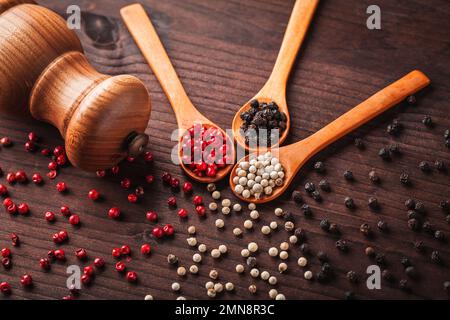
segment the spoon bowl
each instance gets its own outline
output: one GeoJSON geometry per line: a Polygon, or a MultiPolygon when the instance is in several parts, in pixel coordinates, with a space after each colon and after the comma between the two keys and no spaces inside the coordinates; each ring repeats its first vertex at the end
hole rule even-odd
{"type": "Polygon", "coordinates": [[[298,172],[309,159],[329,145],[377,116],[397,104],[404,100],[409,96],[429,85],[430,81],[426,75],[419,71],[415,70],[375,94],[343,115],[312,135],[296,143],[278,148],[273,148],[271,151],[274,156],[278,158],[284,169],[284,184],[273,189],[273,193],[258,199],[251,197],[248,199],[237,193],[235,189],[236,185],[233,180],[236,175],[236,171],[242,161],[246,161],[262,153],[262,151],[252,153],[237,162],[233,169],[229,182],[232,192],[240,199],[247,202],[262,203],[270,202],[283,194],[292,182],[298,172]]]}
{"type": "MultiPolygon", "coordinates": [[[[178,155],[181,167],[189,177],[199,182],[206,183],[216,182],[224,178],[232,169],[232,164],[229,164],[219,170],[214,177],[199,177],[189,168],[182,162],[181,147],[181,140],[185,132],[196,124],[200,123],[204,126],[218,128],[226,139],[233,142],[227,134],[216,124],[208,119],[197,110],[188,97],[176,72],[152,23],[145,10],[141,4],[132,4],[121,9],[121,15],[126,25],[137,44],[161,85],[171,105],[177,120],[179,131],[179,138],[178,155]]],[[[231,152],[233,164],[235,157],[235,148],[231,142],[232,149],[231,152]]]]}
{"type": "Polygon", "coordinates": [[[260,102],[275,102],[278,106],[280,111],[286,115],[286,126],[285,130],[281,132],[277,143],[270,147],[275,147],[282,144],[287,138],[291,125],[291,121],[286,100],[286,87],[288,78],[291,70],[304,39],[318,4],[320,0],[296,0],[282,43],[274,68],[267,82],[255,97],[241,107],[233,119],[232,128],[235,139],[238,144],[247,150],[252,151],[256,151],[259,147],[247,145],[244,138],[240,132],[243,121],[240,116],[243,112],[250,110],[250,102],[255,99],[260,102]]]}

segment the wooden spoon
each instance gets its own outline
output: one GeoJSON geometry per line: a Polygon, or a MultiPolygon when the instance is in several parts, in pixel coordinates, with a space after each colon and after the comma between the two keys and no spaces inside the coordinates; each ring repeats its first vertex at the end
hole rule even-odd
{"type": "Polygon", "coordinates": [[[254,157],[258,153],[253,153],[238,162],[233,169],[233,173],[230,177],[230,185],[233,192],[239,198],[244,201],[258,203],[265,203],[273,200],[281,196],[288,187],[302,166],[313,156],[332,143],[400,102],[409,96],[429,85],[430,81],[422,72],[415,70],[378,92],[371,97],[326,126],[314,134],[305,139],[293,144],[272,150],[273,154],[278,157],[284,169],[285,174],[284,183],[281,187],[274,188],[271,195],[257,200],[254,198],[246,199],[235,192],[235,185],[232,178],[236,175],[236,169],[241,161],[248,161],[250,156],[254,157]]]}
{"type": "MultiPolygon", "coordinates": [[[[181,140],[187,129],[191,128],[194,124],[199,123],[207,127],[217,127],[229,141],[232,141],[218,125],[208,119],[199,112],[192,103],[187,95],[167,54],[143,6],[139,4],[134,4],[121,9],[121,15],[125,23],[137,44],[161,85],[175,113],[179,129],[179,138],[181,140]]],[[[181,161],[181,143],[179,143],[179,153],[180,163],[185,172],[193,179],[200,182],[207,183],[218,181],[222,179],[229,173],[232,168],[232,163],[217,171],[216,177],[199,177],[181,161]]],[[[235,157],[235,149],[232,142],[228,144],[232,147],[232,158],[233,164],[235,157]]]]}
{"type": "Polygon", "coordinates": [[[294,6],[280,50],[273,71],[265,85],[256,95],[240,108],[233,119],[232,128],[234,137],[238,144],[248,150],[256,151],[248,146],[240,132],[240,129],[243,122],[240,116],[242,112],[249,110],[251,101],[255,99],[260,102],[275,102],[279,107],[280,111],[284,112],[287,115],[286,128],[281,134],[278,145],[283,143],[287,137],[290,129],[290,118],[286,98],[286,87],[288,78],[298,52],[303,41],[319,1],[320,0],[297,0],[294,6]]]}

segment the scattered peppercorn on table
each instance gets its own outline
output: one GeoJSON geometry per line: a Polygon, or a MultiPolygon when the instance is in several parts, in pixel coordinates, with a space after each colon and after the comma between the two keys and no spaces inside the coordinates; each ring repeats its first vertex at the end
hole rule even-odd
{"type": "MultiPolygon", "coordinates": [[[[291,119],[289,143],[310,135],[379,89],[413,69],[420,69],[432,79],[433,87],[406,101],[316,156],[301,171],[287,193],[274,202],[257,206],[240,202],[231,194],[226,179],[215,185],[202,185],[190,180],[171,160],[170,154],[176,142],[170,140],[172,132],[177,126],[167,100],[131,37],[119,19],[119,10],[126,2],[99,0],[83,7],[83,27],[77,31],[89,59],[99,71],[108,74],[131,73],[144,81],[152,96],[152,118],[146,132],[151,137],[146,154],[105,172],[86,173],[68,165],[56,128],[30,119],[1,115],[0,127],[0,166],[4,175],[0,178],[0,192],[5,209],[0,210],[0,244],[2,263],[0,267],[0,299],[259,299],[448,299],[450,252],[447,241],[450,237],[450,132],[448,73],[450,69],[450,54],[445,50],[450,22],[444,17],[423,9],[420,3],[395,3],[385,0],[378,1],[382,14],[382,30],[368,30],[366,24],[368,3],[347,0],[323,1],[317,10],[299,61],[288,84],[287,95],[291,119]],[[66,288],[67,266],[80,265],[83,276],[81,291],[66,288]],[[379,265],[381,273],[381,290],[369,289],[366,284],[369,265],[379,265]]],[[[293,5],[292,1],[242,2],[186,0],[176,5],[146,0],[145,4],[189,95],[200,111],[223,128],[229,128],[236,111],[252,93],[262,86],[270,73],[293,5]],[[218,8],[235,16],[231,21],[218,8]]],[[[63,14],[73,1],[42,0],[41,4],[63,14]]]]}

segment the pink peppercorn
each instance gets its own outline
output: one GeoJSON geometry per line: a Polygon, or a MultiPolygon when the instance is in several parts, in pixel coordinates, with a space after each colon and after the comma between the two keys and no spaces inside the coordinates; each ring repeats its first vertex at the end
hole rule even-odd
{"type": "Polygon", "coordinates": [[[121,249],[119,248],[113,248],[112,251],[112,256],[115,258],[119,258],[121,255],[121,249]]]}
{"type": "Polygon", "coordinates": [[[9,283],[7,282],[1,282],[0,285],[0,292],[1,292],[6,295],[11,293],[11,287],[9,283]]]}
{"type": "Polygon", "coordinates": [[[196,196],[193,198],[193,202],[195,206],[199,206],[199,205],[203,204],[203,198],[200,196],[196,196]]]}
{"type": "Polygon", "coordinates": [[[80,219],[78,215],[74,214],[69,217],[69,223],[72,225],[79,225],[80,223],[80,219]]]}
{"type": "Polygon", "coordinates": [[[146,217],[148,221],[153,222],[157,222],[158,220],[158,215],[157,213],[153,211],[150,211],[146,213],[146,217]]]}
{"type": "Polygon", "coordinates": [[[187,194],[190,194],[193,190],[193,185],[189,182],[185,182],[183,185],[183,192],[187,194]]]}
{"type": "Polygon", "coordinates": [[[147,175],[145,179],[147,180],[145,181],[149,184],[152,184],[154,181],[154,176],[152,175],[147,175]]]}
{"type": "Polygon", "coordinates": [[[163,231],[166,236],[172,236],[174,233],[174,227],[170,224],[166,224],[165,226],[164,224],[163,231]]]}
{"type": "Polygon", "coordinates": [[[138,196],[135,194],[129,194],[127,198],[130,203],[136,203],[138,200],[138,196]]]}
{"type": "Polygon", "coordinates": [[[94,263],[95,267],[99,268],[103,268],[105,264],[105,262],[103,258],[95,258],[94,263]]]}
{"type": "Polygon", "coordinates": [[[141,247],[141,252],[143,255],[147,255],[151,253],[151,248],[150,244],[143,244],[141,247]]]}
{"type": "Polygon", "coordinates": [[[154,227],[152,231],[152,235],[157,238],[162,238],[164,236],[164,232],[162,228],[160,227],[154,227]]]}
{"type": "Polygon", "coordinates": [[[83,260],[85,260],[87,257],[87,251],[85,249],[81,248],[75,251],[75,255],[78,259],[83,260]]]}
{"type": "Polygon", "coordinates": [[[20,279],[21,284],[25,287],[30,287],[32,284],[32,279],[31,275],[25,274],[26,275],[22,275],[20,279]]]}
{"type": "Polygon", "coordinates": [[[122,188],[126,189],[130,189],[131,185],[131,180],[128,178],[124,178],[121,182],[121,184],[122,188]]]}
{"type": "Polygon", "coordinates": [[[71,213],[69,207],[65,206],[62,206],[60,209],[61,214],[65,216],[70,216],[71,213]]]}
{"type": "Polygon", "coordinates": [[[88,196],[91,200],[95,201],[99,199],[100,195],[98,191],[94,189],[93,189],[89,191],[88,196]]]}
{"type": "Polygon", "coordinates": [[[98,177],[102,178],[106,176],[106,171],[104,170],[97,170],[96,173],[97,177],[98,177]]]}
{"type": "Polygon", "coordinates": [[[57,158],[57,156],[65,154],[65,150],[64,146],[56,146],[53,151],[53,153],[57,158]]]}
{"type": "Polygon", "coordinates": [[[137,273],[133,271],[131,271],[126,274],[127,281],[128,280],[130,282],[136,282],[137,280],[137,273]]]}
{"type": "Polygon", "coordinates": [[[54,222],[55,220],[55,214],[53,212],[49,211],[47,212],[46,212],[44,216],[46,220],[46,221],[50,222],[54,222]]]}
{"type": "Polygon", "coordinates": [[[125,272],[126,268],[126,265],[122,262],[120,261],[116,263],[115,267],[116,271],[121,273],[125,272]]]}
{"type": "Polygon", "coordinates": [[[153,154],[149,151],[148,151],[144,153],[144,160],[148,163],[152,163],[154,159],[153,154]]]}
{"type": "Polygon", "coordinates": [[[67,191],[67,186],[65,182],[59,182],[58,184],[57,182],[56,188],[58,192],[62,193],[67,191]]]}
{"type": "Polygon", "coordinates": [[[121,254],[127,256],[125,255],[130,255],[131,251],[131,248],[127,245],[123,245],[120,250],[121,250],[121,254]]]}
{"type": "Polygon", "coordinates": [[[54,255],[55,253],[55,258],[60,261],[64,261],[65,259],[65,254],[64,250],[60,249],[56,249],[58,250],[55,250],[54,255]]]}
{"type": "Polygon", "coordinates": [[[0,184],[0,196],[4,196],[8,194],[8,190],[6,186],[2,184],[0,184]]]}
{"type": "Polygon", "coordinates": [[[42,177],[39,173],[35,173],[34,175],[33,173],[32,179],[33,183],[37,184],[38,185],[42,183],[43,182],[43,178],[42,177]]]}
{"type": "Polygon", "coordinates": [[[26,173],[23,171],[17,171],[15,174],[15,178],[17,182],[22,183],[26,183],[28,180],[26,173]]]}
{"type": "Polygon", "coordinates": [[[18,210],[19,214],[24,215],[28,214],[29,212],[29,206],[25,203],[23,203],[18,206],[18,210]]]}
{"type": "Polygon", "coordinates": [[[205,216],[206,212],[206,208],[203,206],[197,206],[196,209],[197,214],[200,216],[205,216]]]}
{"type": "Polygon", "coordinates": [[[51,171],[57,170],[58,169],[58,165],[55,161],[51,161],[50,163],[49,161],[48,168],[51,171]]]}
{"type": "Polygon", "coordinates": [[[177,201],[175,197],[172,196],[168,198],[167,202],[169,206],[173,207],[177,205],[177,201]]]}
{"type": "Polygon", "coordinates": [[[181,218],[186,218],[188,215],[188,213],[186,209],[180,209],[178,212],[178,216],[181,218]]]}
{"type": "Polygon", "coordinates": [[[11,255],[11,250],[8,248],[5,248],[1,249],[1,256],[4,258],[9,258],[11,255]]]}
{"type": "Polygon", "coordinates": [[[108,215],[111,219],[117,219],[119,218],[121,213],[119,208],[115,207],[114,207],[110,209],[109,208],[108,215]]]}

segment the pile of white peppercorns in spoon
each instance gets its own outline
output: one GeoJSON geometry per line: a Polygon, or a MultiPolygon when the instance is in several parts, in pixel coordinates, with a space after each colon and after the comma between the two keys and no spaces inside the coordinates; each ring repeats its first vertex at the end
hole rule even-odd
{"type": "Polygon", "coordinates": [[[250,161],[244,161],[240,162],[238,167],[236,170],[236,175],[233,179],[233,183],[235,184],[235,192],[243,197],[243,198],[248,199],[253,196],[255,199],[259,199],[264,195],[270,196],[273,192],[274,188],[282,186],[284,183],[284,175],[285,177],[284,169],[277,157],[273,156],[271,152],[268,152],[263,155],[251,158],[250,161]]]}

